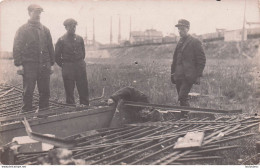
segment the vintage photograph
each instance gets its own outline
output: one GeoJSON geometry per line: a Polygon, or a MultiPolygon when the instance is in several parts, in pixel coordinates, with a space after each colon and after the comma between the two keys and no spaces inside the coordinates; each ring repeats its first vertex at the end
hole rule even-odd
{"type": "Polygon", "coordinates": [[[7,165],[260,165],[260,12],[260,0],[116,0],[1,0],[0,5],[0,165],[7,165]]]}

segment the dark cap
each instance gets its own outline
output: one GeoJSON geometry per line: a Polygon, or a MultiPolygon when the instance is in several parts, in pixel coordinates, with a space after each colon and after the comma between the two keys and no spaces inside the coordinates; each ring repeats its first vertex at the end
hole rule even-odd
{"type": "Polygon", "coordinates": [[[36,4],[32,4],[28,6],[28,10],[29,12],[33,11],[38,10],[42,12],[43,12],[43,8],[40,6],[36,4]]]}
{"type": "Polygon", "coordinates": [[[64,27],[65,26],[72,25],[77,25],[77,21],[71,18],[67,19],[63,22],[64,27]]]}
{"type": "Polygon", "coordinates": [[[184,19],[181,19],[179,20],[177,25],[174,26],[176,27],[180,27],[181,26],[188,27],[189,29],[190,25],[190,22],[184,19]]]}

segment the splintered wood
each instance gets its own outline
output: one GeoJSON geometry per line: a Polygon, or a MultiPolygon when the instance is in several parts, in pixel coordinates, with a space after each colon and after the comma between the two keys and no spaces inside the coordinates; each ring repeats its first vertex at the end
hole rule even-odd
{"type": "Polygon", "coordinates": [[[201,147],[204,137],[204,132],[189,132],[183,137],[179,138],[174,147],[174,149],[181,149],[194,148],[201,147]]]}

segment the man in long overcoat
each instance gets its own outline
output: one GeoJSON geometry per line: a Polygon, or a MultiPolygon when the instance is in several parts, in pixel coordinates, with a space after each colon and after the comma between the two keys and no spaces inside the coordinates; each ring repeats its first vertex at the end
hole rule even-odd
{"type": "Polygon", "coordinates": [[[178,43],[174,52],[173,59],[171,67],[171,79],[172,83],[176,85],[176,87],[178,94],[178,99],[181,106],[189,106],[188,95],[191,89],[193,84],[199,84],[202,76],[206,61],[206,59],[202,44],[198,39],[188,34],[190,26],[190,22],[184,19],[179,20],[177,25],[175,25],[178,29],[180,35],[180,39],[178,43]]]}

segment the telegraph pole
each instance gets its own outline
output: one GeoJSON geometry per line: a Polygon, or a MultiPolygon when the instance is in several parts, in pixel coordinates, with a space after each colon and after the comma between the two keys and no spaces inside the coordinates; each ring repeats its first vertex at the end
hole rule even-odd
{"type": "Polygon", "coordinates": [[[129,42],[131,38],[131,28],[132,24],[131,21],[131,17],[130,15],[130,19],[129,30],[129,42]]]}
{"type": "Polygon", "coordinates": [[[245,38],[244,40],[245,29],[246,15],[246,0],[244,0],[244,16],[243,23],[242,36],[242,42],[244,42],[245,38]]]}
{"type": "Polygon", "coordinates": [[[113,40],[112,31],[112,17],[111,15],[110,22],[110,43],[111,45],[113,40]]]}
{"type": "Polygon", "coordinates": [[[95,18],[93,16],[93,45],[95,45],[95,18]]]}
{"type": "Polygon", "coordinates": [[[119,14],[119,23],[118,32],[119,30],[118,35],[118,42],[120,45],[121,39],[121,19],[119,14]]]}

